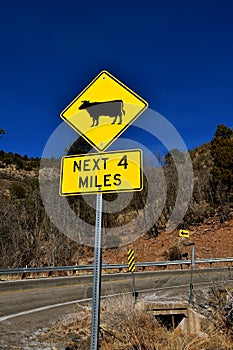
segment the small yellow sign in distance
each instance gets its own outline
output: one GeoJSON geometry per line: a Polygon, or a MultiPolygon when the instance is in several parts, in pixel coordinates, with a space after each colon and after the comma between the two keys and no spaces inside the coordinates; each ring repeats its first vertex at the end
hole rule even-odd
{"type": "Polygon", "coordinates": [[[64,156],[61,162],[60,195],[64,196],[97,193],[139,191],[143,189],[142,172],[142,150],[128,150],[126,151],[119,151],[115,152],[87,154],[81,155],[64,156]]]}
{"type": "Polygon", "coordinates": [[[148,107],[148,103],[107,71],[102,71],[60,114],[61,118],[73,128],[95,148],[99,151],[103,151],[107,149],[134,120],[148,107]]]}
{"type": "Polygon", "coordinates": [[[184,237],[189,238],[189,231],[187,230],[180,230],[179,232],[179,236],[182,237],[184,237]]]}

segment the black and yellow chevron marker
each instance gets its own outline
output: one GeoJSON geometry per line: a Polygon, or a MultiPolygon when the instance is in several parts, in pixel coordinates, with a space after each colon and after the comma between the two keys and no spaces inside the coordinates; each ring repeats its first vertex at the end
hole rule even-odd
{"type": "Polygon", "coordinates": [[[135,250],[131,249],[129,250],[128,251],[128,262],[129,270],[130,272],[134,272],[135,270],[135,262],[134,255],[134,251],[135,250]]]}

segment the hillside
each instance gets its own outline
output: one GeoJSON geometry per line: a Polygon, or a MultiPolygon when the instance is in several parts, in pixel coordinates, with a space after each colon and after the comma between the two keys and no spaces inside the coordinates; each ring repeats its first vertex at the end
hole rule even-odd
{"type": "MultiPolygon", "coordinates": [[[[233,218],[221,224],[220,221],[213,218],[210,218],[203,223],[197,226],[193,226],[189,227],[190,233],[190,238],[187,242],[184,238],[183,243],[182,253],[188,253],[188,258],[191,258],[192,250],[192,245],[189,243],[195,243],[195,258],[200,258],[205,259],[212,258],[233,257],[233,218]]],[[[171,233],[162,232],[156,237],[149,237],[147,233],[131,244],[113,251],[109,250],[104,250],[102,259],[108,263],[127,263],[127,249],[135,249],[135,261],[141,262],[152,261],[159,261],[170,260],[171,253],[173,246],[180,247],[179,230],[175,230],[171,233]]],[[[88,261],[91,261],[90,257],[88,261]]]]}
{"type": "MultiPolygon", "coordinates": [[[[212,140],[208,143],[189,151],[192,162],[194,174],[194,188],[191,202],[183,220],[173,232],[167,233],[164,229],[173,209],[176,200],[178,185],[177,173],[172,154],[176,153],[181,160],[184,155],[175,149],[162,160],[162,169],[166,180],[167,192],[166,202],[162,213],[151,228],[146,226],[141,231],[141,237],[137,237],[131,244],[116,248],[123,243],[119,237],[110,237],[115,241],[113,249],[104,249],[103,258],[107,263],[116,262],[127,262],[127,248],[134,248],[137,261],[165,260],[174,258],[174,247],[179,247],[179,240],[178,233],[180,228],[190,229],[190,241],[196,245],[196,257],[200,258],[215,257],[225,257],[233,255],[232,237],[233,229],[233,134],[232,130],[223,125],[219,125],[212,140]]],[[[16,154],[0,151],[0,231],[1,235],[0,258],[0,267],[38,266],[93,263],[93,249],[75,242],[63,235],[50,221],[43,207],[38,184],[38,177],[40,160],[36,158],[30,158],[16,154]]],[[[145,178],[144,190],[135,194],[127,208],[116,215],[109,214],[103,216],[104,224],[108,227],[130,222],[145,205],[147,194],[147,183],[145,178]]],[[[76,213],[80,213],[84,221],[94,223],[96,213],[79,197],[68,197],[68,203],[76,213]]],[[[54,160],[47,160],[46,165],[42,170],[43,176],[50,177],[54,166],[54,160]]],[[[191,246],[184,241],[182,252],[191,251],[191,246]]],[[[115,199],[114,195],[105,195],[105,199],[110,202],[115,199]]],[[[150,176],[156,176],[156,170],[151,169],[150,176]]],[[[73,145],[71,154],[78,151],[73,145]]],[[[133,225],[130,232],[134,231],[133,225]]],[[[86,147],[85,143],[82,147],[86,147]]]]}

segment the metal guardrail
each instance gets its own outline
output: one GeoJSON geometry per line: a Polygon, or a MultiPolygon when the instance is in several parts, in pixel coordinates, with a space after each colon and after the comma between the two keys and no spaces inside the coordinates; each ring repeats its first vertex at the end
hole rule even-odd
{"type": "MultiPolygon", "coordinates": [[[[74,271],[89,270],[93,270],[93,265],[77,265],[73,266],[57,266],[59,267],[51,266],[39,268],[22,268],[4,269],[0,269],[0,275],[15,274],[39,273],[49,272],[64,271],[74,271]]],[[[191,265],[192,261],[191,260],[179,260],[169,261],[147,262],[139,262],[134,265],[138,267],[144,267],[142,268],[149,267],[157,266],[159,267],[164,266],[164,267],[176,265],[191,265]]],[[[194,262],[196,264],[206,264],[204,263],[211,264],[216,263],[233,262],[233,256],[228,258],[223,258],[201,259],[195,259],[194,262]]],[[[102,269],[118,269],[120,270],[124,268],[128,268],[128,264],[102,264],[102,269]]]]}

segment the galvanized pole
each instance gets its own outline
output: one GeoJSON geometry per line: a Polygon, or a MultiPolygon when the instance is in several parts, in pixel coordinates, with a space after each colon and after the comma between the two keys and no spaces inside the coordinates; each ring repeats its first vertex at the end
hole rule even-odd
{"type": "Polygon", "coordinates": [[[192,249],[192,253],[191,268],[190,284],[190,290],[189,303],[191,307],[193,303],[192,296],[193,298],[193,273],[195,261],[194,259],[195,253],[195,248],[193,245],[192,249]]]}
{"type": "Polygon", "coordinates": [[[135,278],[134,271],[132,271],[132,288],[133,292],[134,304],[134,309],[136,306],[136,293],[135,282],[135,278]]]}
{"type": "MultiPolygon", "coordinates": [[[[180,254],[181,260],[183,260],[182,257],[182,248],[183,242],[183,238],[181,235],[180,240],[180,254]]],[[[183,269],[183,265],[181,263],[181,269],[183,269]]]]}
{"type": "Polygon", "coordinates": [[[92,324],[91,333],[90,350],[97,350],[98,348],[99,325],[100,309],[100,305],[101,283],[101,272],[102,240],[101,234],[102,218],[102,193],[98,193],[96,199],[96,215],[95,236],[94,259],[94,274],[93,281],[92,304],[92,324]]]}

